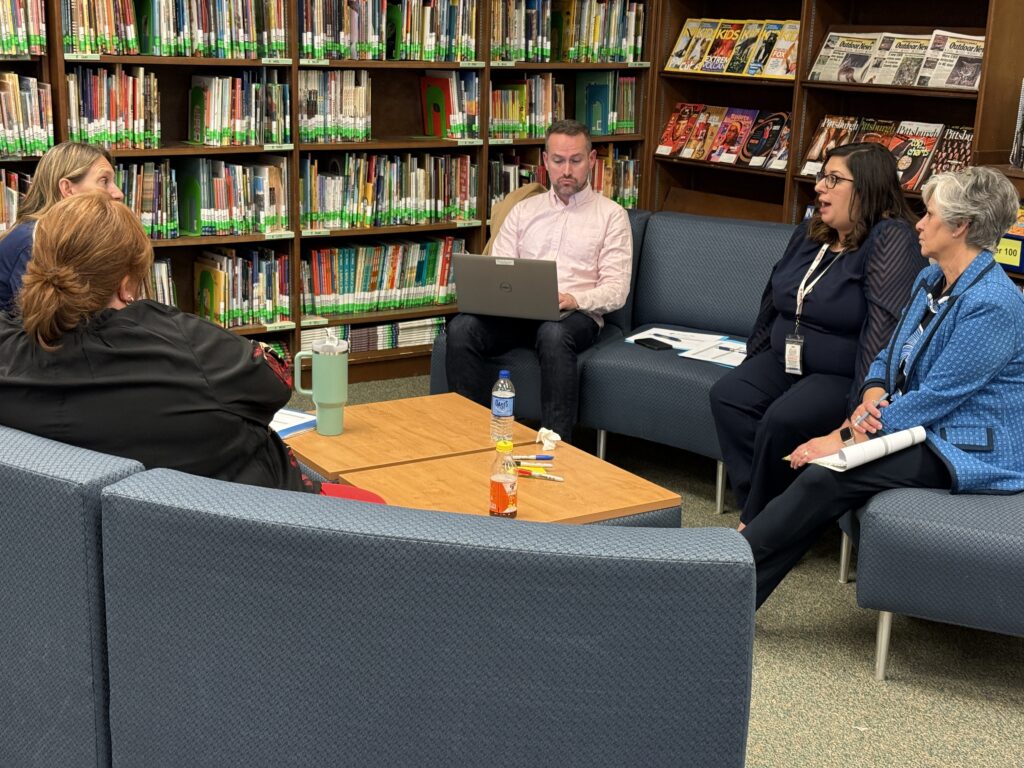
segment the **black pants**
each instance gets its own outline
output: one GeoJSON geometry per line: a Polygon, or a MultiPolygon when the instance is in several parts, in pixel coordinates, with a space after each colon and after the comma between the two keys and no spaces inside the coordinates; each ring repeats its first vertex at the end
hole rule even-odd
{"type": "Polygon", "coordinates": [[[742,532],[751,547],[756,566],[757,606],[762,604],[786,575],[818,539],[825,528],[849,510],[860,509],[875,493],[894,488],[950,488],[952,480],[946,465],[927,444],[920,444],[848,471],[841,473],[810,464],[786,491],[770,503],[742,532]]]}
{"type": "Polygon", "coordinates": [[[826,434],[836,428],[847,416],[847,402],[852,384],[851,379],[839,375],[817,374],[796,376],[785,373],[784,366],[773,351],[767,350],[751,358],[719,379],[710,390],[710,402],[722,454],[743,522],[748,523],[772,500],[788,488],[797,475],[782,458],[806,440],[826,434]]]}
{"type": "MultiPolygon", "coordinates": [[[[459,314],[447,324],[446,373],[450,390],[489,407],[490,390],[494,383],[493,366],[488,359],[518,347],[534,348],[540,361],[542,426],[555,430],[565,441],[570,442],[578,411],[579,387],[577,355],[594,344],[599,334],[598,324],[583,312],[575,312],[558,322],[545,322],[466,314],[459,314]]],[[[511,371],[512,380],[515,384],[515,371],[511,371]]]]}

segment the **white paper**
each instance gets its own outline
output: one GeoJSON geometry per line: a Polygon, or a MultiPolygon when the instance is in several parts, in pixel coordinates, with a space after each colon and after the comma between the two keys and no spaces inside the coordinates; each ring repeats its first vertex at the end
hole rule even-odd
{"type": "Polygon", "coordinates": [[[680,357],[702,360],[732,368],[742,363],[746,356],[746,344],[742,342],[721,337],[717,340],[704,346],[695,348],[679,353],[680,357]]]}
{"type": "Polygon", "coordinates": [[[624,340],[633,344],[637,339],[652,338],[665,342],[677,350],[687,350],[708,345],[712,343],[727,338],[723,335],[695,332],[690,332],[656,327],[630,336],[624,340]]]}
{"type": "Polygon", "coordinates": [[[316,419],[315,415],[289,409],[281,409],[275,415],[269,426],[283,439],[290,436],[315,428],[316,424],[316,419]]]}
{"type": "Polygon", "coordinates": [[[922,425],[873,438],[855,445],[845,447],[835,454],[821,457],[810,462],[839,472],[848,470],[876,460],[890,454],[910,447],[924,441],[927,436],[922,425]]]}

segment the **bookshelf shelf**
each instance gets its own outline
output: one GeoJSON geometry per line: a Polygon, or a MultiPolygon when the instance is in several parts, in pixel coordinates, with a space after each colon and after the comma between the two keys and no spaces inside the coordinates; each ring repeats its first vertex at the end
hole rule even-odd
{"type": "Polygon", "coordinates": [[[296,326],[294,322],[282,322],[270,326],[257,324],[227,328],[228,330],[237,335],[248,336],[258,336],[270,333],[293,331],[296,326]]]}
{"type": "Polygon", "coordinates": [[[224,236],[185,236],[176,238],[160,239],[151,240],[154,249],[189,247],[199,246],[204,247],[260,242],[269,242],[294,239],[296,233],[289,231],[284,232],[267,234],[256,233],[224,236]]]}
{"type": "Polygon", "coordinates": [[[145,55],[79,54],[63,53],[61,58],[65,64],[114,64],[152,67],[156,66],[167,67],[203,67],[228,68],[291,67],[291,59],[245,59],[231,58],[158,56],[145,55]]]}
{"type": "Polygon", "coordinates": [[[307,317],[303,319],[301,327],[308,328],[328,326],[376,324],[454,315],[458,312],[457,306],[453,304],[427,305],[422,306],[369,312],[354,313],[343,315],[319,315],[327,323],[307,323],[307,317]]]}
{"type": "Polygon", "coordinates": [[[487,65],[493,70],[530,71],[616,71],[645,70],[650,69],[651,65],[649,61],[635,62],[531,62],[519,61],[515,62],[497,61],[491,61],[487,65]]]}
{"type": "MultiPolygon", "coordinates": [[[[527,146],[543,147],[545,143],[544,137],[528,137],[526,138],[490,138],[487,142],[490,147],[527,146]]],[[[592,135],[593,145],[612,143],[635,143],[643,140],[643,134],[612,134],[610,135],[592,135]]]]}
{"type": "Polygon", "coordinates": [[[272,152],[281,152],[290,151],[291,147],[283,148],[278,145],[247,145],[213,146],[184,142],[174,142],[157,148],[141,149],[110,149],[111,154],[116,158],[122,159],[156,157],[175,157],[200,155],[207,156],[230,155],[237,155],[272,152]]]}
{"type": "Polygon", "coordinates": [[[669,80],[701,82],[706,83],[716,83],[732,85],[745,85],[759,87],[763,86],[773,88],[792,89],[795,83],[793,79],[759,78],[755,77],[720,75],[697,73],[666,71],[660,71],[660,76],[669,80]]]}
{"type": "Polygon", "coordinates": [[[774,178],[784,181],[787,175],[786,171],[755,168],[744,165],[736,165],[725,163],[711,163],[706,161],[654,155],[654,160],[660,163],[703,169],[715,172],[732,172],[774,178]]]}
{"type": "Polygon", "coordinates": [[[302,152],[327,152],[364,151],[368,152],[409,149],[414,151],[429,150],[455,150],[466,147],[480,147],[484,141],[480,139],[439,139],[435,137],[421,136],[406,136],[404,137],[384,137],[361,142],[311,143],[301,143],[298,148],[302,152]]]}
{"type": "Polygon", "coordinates": [[[977,91],[915,87],[899,87],[869,84],[816,81],[801,81],[801,87],[806,90],[819,91],[858,93],[878,95],[882,94],[909,97],[932,99],[953,99],[967,101],[977,101],[979,96],[977,91]]]}
{"type": "Polygon", "coordinates": [[[310,68],[323,69],[327,68],[348,69],[393,70],[409,70],[420,71],[426,69],[445,70],[482,69],[486,66],[484,61],[433,61],[411,60],[372,60],[350,59],[299,59],[300,68],[310,68]]]}
{"type": "Polygon", "coordinates": [[[469,220],[449,221],[430,224],[416,225],[406,225],[364,228],[318,230],[310,229],[301,230],[301,237],[305,240],[313,238],[353,238],[373,236],[397,235],[401,236],[416,233],[447,232],[454,229],[473,228],[479,228],[483,223],[478,219],[469,220]]]}

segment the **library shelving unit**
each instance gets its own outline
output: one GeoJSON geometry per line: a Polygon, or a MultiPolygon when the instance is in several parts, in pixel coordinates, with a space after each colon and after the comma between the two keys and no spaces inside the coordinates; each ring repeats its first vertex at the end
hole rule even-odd
{"type": "MultiPolygon", "coordinates": [[[[53,85],[55,136],[57,142],[70,138],[68,116],[78,105],[70,103],[66,76],[78,67],[101,68],[114,72],[139,67],[156,75],[159,88],[160,142],[151,149],[111,149],[116,163],[169,163],[176,168],[200,158],[241,164],[270,156],[287,159],[288,219],[284,231],[220,236],[182,236],[153,240],[157,258],[168,258],[180,308],[196,312],[194,282],[196,260],[208,249],[266,247],[287,258],[288,311],[273,322],[231,328],[235,333],[285,343],[293,353],[301,349],[303,329],[327,326],[373,327],[402,321],[444,317],[456,312],[455,303],[328,314],[302,305],[303,263],[315,252],[357,244],[417,242],[451,237],[465,241],[466,250],[480,251],[486,241],[490,188],[489,161],[513,153],[527,163],[540,164],[543,138],[489,138],[488,129],[490,85],[548,72],[566,87],[566,116],[576,116],[575,83],[585,73],[602,71],[635,78],[636,104],[633,132],[594,137],[600,153],[629,155],[646,165],[649,88],[649,51],[644,51],[642,62],[606,63],[491,61],[489,44],[494,1],[477,0],[475,54],[456,61],[385,60],[362,58],[307,58],[297,3],[278,4],[287,12],[287,43],[270,58],[229,58],[81,53],[66,53],[64,16],[78,12],[73,1],[46,0],[49,55],[18,65],[36,67],[53,85]],[[475,167],[475,206],[421,223],[383,226],[332,225],[310,218],[303,210],[303,166],[337,170],[347,158],[375,155],[461,158],[475,167]],[[289,141],[270,145],[204,146],[189,141],[189,93],[194,75],[239,76],[242,71],[271,71],[290,88],[289,141]],[[322,142],[300,133],[301,113],[309,106],[300,102],[300,77],[311,72],[339,72],[365,70],[371,80],[370,133],[359,140],[322,142]],[[441,139],[424,136],[420,99],[421,77],[429,70],[457,73],[471,71],[478,74],[479,135],[460,139],[441,139]]],[[[430,344],[369,352],[352,352],[350,378],[357,381],[424,373],[429,367],[430,344]]],[[[652,29],[659,4],[647,1],[647,30],[652,29]]],[[[303,8],[315,7],[318,0],[310,0],[303,8]]],[[[135,6],[156,8],[155,2],[135,6]]]]}
{"type": "MultiPolygon", "coordinates": [[[[813,180],[799,174],[810,137],[825,114],[865,116],[896,120],[912,120],[974,126],[973,164],[1004,166],[1009,155],[1024,68],[1024,59],[1017,54],[1017,34],[1024,25],[1024,5],[1016,0],[993,0],[965,3],[955,0],[933,0],[924,14],[919,4],[874,0],[785,0],[767,5],[762,2],[739,0],[728,7],[729,18],[799,19],[801,24],[797,79],[789,85],[772,85],[762,80],[659,73],[647,141],[652,150],[676,100],[792,111],[791,158],[787,173],[769,177],[765,172],[721,167],[714,164],[656,159],[645,190],[653,208],[796,223],[814,198],[813,180]],[[828,31],[897,31],[927,34],[936,28],[985,35],[986,44],[980,83],[977,92],[917,87],[896,87],[807,80],[807,75],[828,31]]],[[[652,66],[662,68],[684,20],[690,17],[721,17],[720,4],[698,0],[665,0],[652,66]]]]}

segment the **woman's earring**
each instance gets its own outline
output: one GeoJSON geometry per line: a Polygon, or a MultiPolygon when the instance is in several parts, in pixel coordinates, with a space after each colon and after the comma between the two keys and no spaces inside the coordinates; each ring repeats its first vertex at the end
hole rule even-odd
{"type": "Polygon", "coordinates": [[[135,300],[134,296],[130,295],[128,295],[125,300],[126,305],[127,304],[132,304],[135,300]]]}

